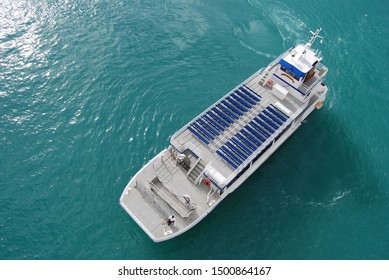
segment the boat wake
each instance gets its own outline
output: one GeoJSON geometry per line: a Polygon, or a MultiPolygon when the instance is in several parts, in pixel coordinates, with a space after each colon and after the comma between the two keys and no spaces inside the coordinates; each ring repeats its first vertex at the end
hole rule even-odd
{"type": "Polygon", "coordinates": [[[241,39],[239,42],[242,46],[259,55],[267,58],[271,58],[275,59],[276,57],[276,56],[271,54],[259,51],[255,49],[243,41],[241,39]]]}
{"type": "Polygon", "coordinates": [[[351,190],[347,190],[343,191],[340,191],[336,192],[334,196],[327,202],[322,202],[312,201],[306,203],[309,205],[315,207],[326,208],[330,208],[335,206],[341,203],[341,201],[345,199],[351,192],[351,190]]]}
{"type": "Polygon", "coordinates": [[[304,36],[308,28],[306,23],[302,20],[299,14],[289,6],[281,2],[277,1],[259,1],[249,0],[248,3],[251,6],[261,10],[274,24],[282,38],[284,47],[286,47],[292,44],[295,44],[302,39],[306,39],[304,36]]]}

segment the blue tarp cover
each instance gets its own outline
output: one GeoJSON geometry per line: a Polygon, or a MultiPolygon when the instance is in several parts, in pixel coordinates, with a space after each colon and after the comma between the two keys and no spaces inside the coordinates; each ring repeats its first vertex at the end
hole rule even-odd
{"type": "Polygon", "coordinates": [[[294,66],[282,59],[279,62],[280,65],[291,71],[296,75],[301,78],[302,77],[307,73],[305,73],[303,72],[294,66]]]}

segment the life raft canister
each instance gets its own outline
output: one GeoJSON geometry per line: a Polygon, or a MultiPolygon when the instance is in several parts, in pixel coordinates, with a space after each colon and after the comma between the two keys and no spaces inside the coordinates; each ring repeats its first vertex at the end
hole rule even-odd
{"type": "Polygon", "coordinates": [[[211,182],[208,178],[204,178],[203,181],[204,184],[209,187],[211,186],[211,182]]]}

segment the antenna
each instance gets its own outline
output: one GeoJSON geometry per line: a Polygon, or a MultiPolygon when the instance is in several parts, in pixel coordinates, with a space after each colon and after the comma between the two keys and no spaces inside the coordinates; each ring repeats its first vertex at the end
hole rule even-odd
{"type": "Polygon", "coordinates": [[[322,39],[320,41],[322,44],[323,40],[323,37],[321,36],[319,36],[319,34],[321,30],[321,28],[319,28],[315,31],[317,32],[310,31],[311,35],[311,37],[309,41],[304,45],[309,48],[310,48],[316,39],[318,38],[322,39]]]}

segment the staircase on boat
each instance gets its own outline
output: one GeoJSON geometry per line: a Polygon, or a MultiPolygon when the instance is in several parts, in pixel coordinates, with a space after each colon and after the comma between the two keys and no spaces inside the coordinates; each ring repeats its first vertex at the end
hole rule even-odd
{"type": "MultiPolygon", "coordinates": [[[[203,172],[205,168],[201,160],[201,158],[197,158],[194,162],[194,163],[190,168],[187,173],[187,176],[188,180],[194,184],[196,184],[200,179],[203,172]]],[[[194,160],[194,158],[192,154],[188,154],[188,158],[192,160],[194,160]]]]}

